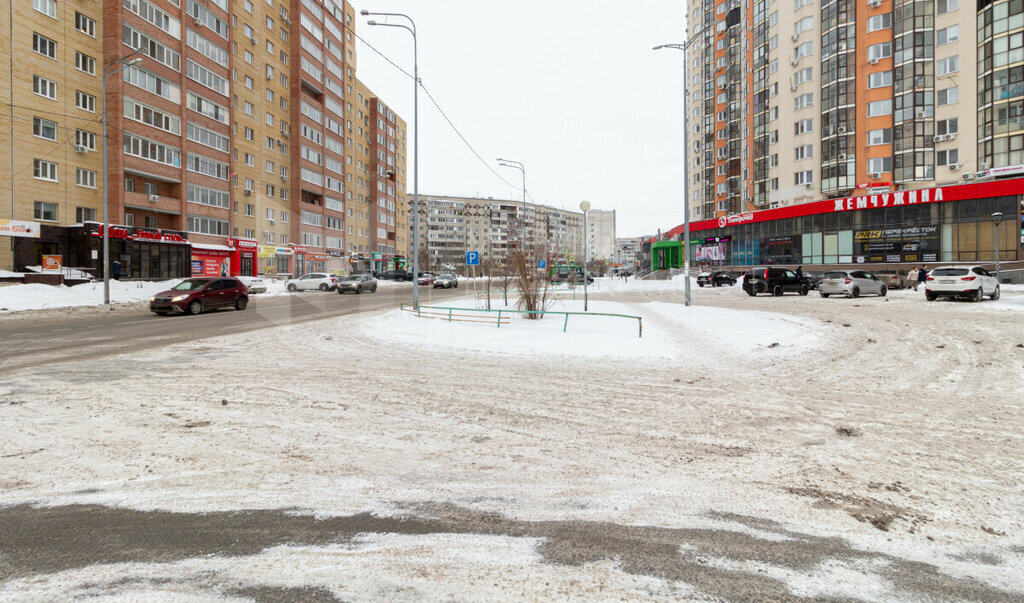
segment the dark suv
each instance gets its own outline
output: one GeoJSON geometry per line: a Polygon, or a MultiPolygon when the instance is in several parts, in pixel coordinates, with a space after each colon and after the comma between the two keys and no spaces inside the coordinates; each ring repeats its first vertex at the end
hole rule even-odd
{"type": "Polygon", "coordinates": [[[412,273],[404,270],[389,270],[379,275],[378,279],[385,280],[393,280],[401,282],[414,280],[413,279],[412,273]]]}
{"type": "Polygon", "coordinates": [[[775,296],[780,296],[787,292],[792,292],[807,295],[810,289],[810,283],[807,277],[798,278],[795,272],[787,268],[771,267],[756,267],[751,269],[744,275],[742,287],[750,296],[755,296],[759,293],[769,293],[775,296]]]}

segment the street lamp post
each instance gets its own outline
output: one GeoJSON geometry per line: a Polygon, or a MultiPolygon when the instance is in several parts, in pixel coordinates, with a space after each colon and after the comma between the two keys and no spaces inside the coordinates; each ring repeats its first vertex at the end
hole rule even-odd
{"type": "Polygon", "coordinates": [[[684,187],[684,240],[683,251],[684,255],[685,305],[691,306],[690,259],[690,221],[689,198],[689,143],[687,138],[689,133],[688,86],[687,72],[688,54],[688,48],[701,32],[697,31],[687,42],[680,44],[666,44],[655,46],[653,50],[670,49],[682,50],[684,54],[683,69],[684,91],[684,176],[685,180],[684,187]]]}
{"type": "Polygon", "coordinates": [[[104,71],[101,84],[103,161],[102,169],[103,173],[103,208],[102,261],[104,278],[104,305],[110,305],[109,234],[109,217],[108,148],[106,90],[107,79],[111,76],[130,66],[136,65],[142,61],[142,57],[130,58],[142,52],[140,48],[107,66],[104,71]]]}
{"type": "Polygon", "coordinates": [[[418,165],[419,161],[418,142],[418,91],[420,83],[418,75],[418,45],[416,27],[412,18],[402,13],[376,12],[362,10],[361,15],[369,16],[399,17],[407,20],[410,25],[385,23],[379,23],[374,20],[367,21],[369,26],[395,27],[407,30],[412,34],[414,45],[414,192],[413,225],[413,307],[419,307],[419,287],[418,283],[419,273],[419,214],[420,208],[418,190],[418,165]]]}
{"type": "Polygon", "coordinates": [[[524,253],[527,245],[526,236],[526,204],[527,200],[526,191],[525,165],[517,161],[498,158],[497,160],[502,167],[508,167],[519,170],[522,175],[522,213],[521,242],[524,253]]]}
{"type": "Polygon", "coordinates": [[[999,226],[1002,221],[1004,216],[1001,212],[995,212],[991,214],[991,219],[995,226],[995,266],[997,285],[1000,281],[1000,257],[999,234],[999,226]]]}
{"type": "Polygon", "coordinates": [[[584,230],[583,228],[584,244],[583,271],[584,297],[584,312],[588,311],[588,273],[587,269],[588,257],[588,248],[587,215],[591,205],[588,201],[582,201],[579,206],[583,212],[584,218],[584,230]]]}

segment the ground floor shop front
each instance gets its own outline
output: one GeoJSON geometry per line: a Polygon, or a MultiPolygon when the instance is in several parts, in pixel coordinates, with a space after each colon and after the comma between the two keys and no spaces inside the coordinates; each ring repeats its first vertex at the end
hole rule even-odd
{"type": "MultiPolygon", "coordinates": [[[[994,263],[997,257],[1004,262],[1023,262],[1024,227],[1021,212],[1024,201],[1024,179],[1009,179],[912,191],[883,192],[851,198],[833,199],[795,206],[736,215],[691,224],[689,246],[692,265],[745,267],[766,264],[805,265],[981,263],[994,263]]],[[[658,251],[667,242],[654,242],[652,246],[652,268],[657,269],[662,262],[658,251]]],[[[684,227],[679,226],[666,233],[668,238],[682,244],[684,227]]]]}

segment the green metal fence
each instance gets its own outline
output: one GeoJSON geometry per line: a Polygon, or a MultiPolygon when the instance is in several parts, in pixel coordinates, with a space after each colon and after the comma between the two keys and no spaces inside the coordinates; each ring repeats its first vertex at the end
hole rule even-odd
{"type": "MultiPolygon", "coordinates": [[[[402,303],[399,308],[403,311],[407,311],[422,317],[444,319],[447,311],[447,322],[463,322],[466,315],[462,312],[473,312],[482,313],[486,316],[493,316],[488,322],[493,321],[499,329],[503,324],[509,327],[508,319],[514,314],[527,315],[564,315],[563,332],[566,332],[570,316],[611,317],[617,318],[634,319],[638,321],[638,337],[642,338],[642,317],[630,315],[610,313],[582,312],[550,311],[535,311],[508,309],[493,309],[467,308],[440,306],[417,306],[402,303]],[[431,311],[425,317],[423,310],[431,311]]],[[[480,321],[467,321],[471,322],[482,322],[480,321]]]]}

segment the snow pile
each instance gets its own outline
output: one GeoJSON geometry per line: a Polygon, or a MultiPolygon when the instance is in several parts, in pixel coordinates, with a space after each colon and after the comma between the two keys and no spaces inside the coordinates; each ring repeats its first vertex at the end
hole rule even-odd
{"type": "MultiPolygon", "coordinates": [[[[769,349],[776,353],[788,353],[815,348],[826,326],[816,321],[782,314],[656,302],[630,303],[590,301],[588,312],[637,316],[642,319],[643,335],[637,319],[608,316],[569,316],[567,325],[563,315],[551,314],[540,320],[528,320],[517,314],[511,315],[509,324],[497,325],[497,312],[453,311],[454,322],[447,322],[446,311],[423,309],[438,314],[434,319],[419,317],[408,311],[394,310],[366,318],[358,328],[369,337],[414,347],[528,356],[564,356],[588,358],[680,358],[690,350],[701,349],[702,361],[709,361],[717,355],[744,354],[769,349]]],[[[557,300],[549,311],[583,312],[583,301],[557,300]]],[[[472,309],[473,301],[453,300],[451,307],[472,309]]]]}
{"type": "MultiPolygon", "coordinates": [[[[94,306],[103,304],[104,289],[102,280],[70,287],[39,284],[19,284],[0,287],[0,311],[16,311],[67,307],[94,306]]],[[[110,297],[112,303],[126,303],[146,301],[153,295],[170,288],[183,279],[175,279],[166,281],[110,281],[110,297]]]]}

